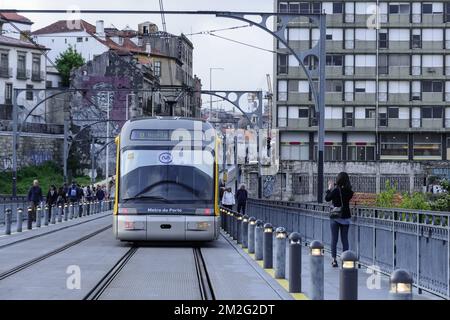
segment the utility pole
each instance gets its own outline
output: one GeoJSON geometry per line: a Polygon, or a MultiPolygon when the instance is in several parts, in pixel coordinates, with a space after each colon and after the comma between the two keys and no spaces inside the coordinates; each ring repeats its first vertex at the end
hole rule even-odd
{"type": "Polygon", "coordinates": [[[94,175],[95,171],[95,149],[94,138],[92,138],[91,147],[91,184],[93,185],[95,183],[95,179],[94,175]]]}
{"type": "Polygon", "coordinates": [[[321,14],[320,19],[320,41],[319,46],[320,50],[319,65],[319,90],[318,101],[319,117],[318,130],[319,128],[318,137],[318,160],[317,171],[318,175],[317,194],[317,203],[323,203],[324,179],[324,147],[325,125],[325,91],[326,81],[325,77],[326,53],[326,16],[321,14]]]}
{"type": "Polygon", "coordinates": [[[13,96],[13,115],[12,113],[13,121],[13,137],[12,135],[13,141],[13,162],[12,183],[12,196],[15,197],[17,196],[17,148],[18,138],[17,134],[18,130],[18,114],[17,97],[18,93],[17,89],[14,89],[13,96]]]}
{"type": "Polygon", "coordinates": [[[65,113],[64,116],[64,133],[63,152],[63,179],[64,183],[65,183],[69,182],[67,181],[68,175],[67,176],[68,166],[68,155],[69,157],[68,150],[68,121],[65,113]]]}
{"type": "Polygon", "coordinates": [[[106,175],[105,173],[107,183],[108,183],[109,175],[109,144],[110,124],[110,93],[108,90],[107,95],[107,125],[106,142],[107,146],[106,147],[106,175]]]}

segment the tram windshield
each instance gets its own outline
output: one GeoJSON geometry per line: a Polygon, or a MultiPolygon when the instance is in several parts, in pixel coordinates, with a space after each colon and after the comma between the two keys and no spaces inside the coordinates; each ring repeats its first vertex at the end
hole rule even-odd
{"type": "Polygon", "coordinates": [[[120,197],[121,201],[144,201],[177,204],[177,203],[210,204],[214,198],[214,156],[212,152],[208,150],[170,150],[162,148],[156,150],[152,148],[151,150],[133,149],[122,152],[120,179],[120,197]]]}

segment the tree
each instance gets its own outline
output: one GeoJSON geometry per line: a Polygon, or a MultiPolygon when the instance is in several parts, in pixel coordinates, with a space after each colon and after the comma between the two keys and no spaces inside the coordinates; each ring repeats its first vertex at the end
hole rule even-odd
{"type": "Polygon", "coordinates": [[[69,46],[69,47],[66,51],[62,52],[56,60],[56,67],[60,74],[61,74],[63,86],[68,87],[70,86],[70,74],[73,69],[80,67],[85,64],[85,61],[81,54],[76,51],[73,47],[69,46]]]}

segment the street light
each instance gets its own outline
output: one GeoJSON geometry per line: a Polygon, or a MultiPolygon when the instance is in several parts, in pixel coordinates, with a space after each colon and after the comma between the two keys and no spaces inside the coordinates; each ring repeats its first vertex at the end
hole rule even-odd
{"type": "MultiPolygon", "coordinates": [[[[210,69],[210,91],[212,91],[212,71],[215,70],[222,70],[222,71],[226,69],[222,68],[213,67],[211,68],[210,69]]],[[[209,118],[211,121],[212,117],[212,106],[213,102],[212,99],[212,95],[210,98],[210,113],[209,118]]]]}

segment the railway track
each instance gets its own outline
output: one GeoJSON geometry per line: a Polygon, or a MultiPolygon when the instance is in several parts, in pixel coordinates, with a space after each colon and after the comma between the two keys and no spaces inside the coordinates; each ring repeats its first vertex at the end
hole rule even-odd
{"type": "Polygon", "coordinates": [[[32,259],[28,260],[28,261],[6,271],[0,274],[0,281],[12,276],[46,259],[66,250],[91,238],[111,228],[112,224],[95,231],[80,238],[64,245],[47,253],[32,259]]]}
{"type": "Polygon", "coordinates": [[[94,221],[108,217],[112,216],[108,214],[103,216],[97,217],[96,218],[84,221],[74,224],[46,232],[36,235],[32,236],[12,242],[2,245],[0,245],[0,250],[4,248],[10,247],[14,245],[38,238],[51,234],[56,233],[60,231],[69,229],[78,226],[94,221]]]}
{"type": "MultiPolygon", "coordinates": [[[[124,268],[139,249],[140,248],[132,246],[119,260],[97,284],[82,300],[97,300],[101,299],[103,293],[108,290],[108,288],[111,284],[124,268]]],[[[202,253],[200,247],[193,247],[193,252],[196,272],[198,283],[198,288],[200,292],[200,296],[202,300],[215,300],[215,295],[202,253]]]]}

